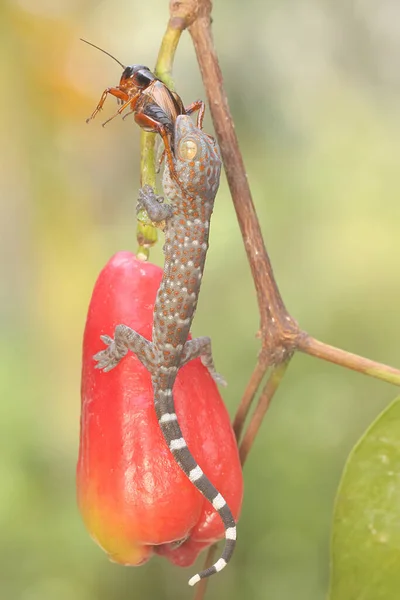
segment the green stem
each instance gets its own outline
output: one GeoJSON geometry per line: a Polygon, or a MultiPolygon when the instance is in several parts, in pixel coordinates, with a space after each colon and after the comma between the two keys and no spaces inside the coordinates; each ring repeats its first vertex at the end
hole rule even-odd
{"type": "MultiPolygon", "coordinates": [[[[170,22],[162,40],[155,68],[155,75],[161,79],[170,89],[173,89],[172,68],[177,46],[181,35],[181,29],[177,28],[170,22]]],[[[148,185],[156,190],[156,167],[155,144],[156,134],[142,131],[141,136],[141,187],[148,185]]],[[[138,212],[137,239],[139,246],[137,252],[138,259],[146,260],[149,258],[149,249],[158,241],[157,228],[152,224],[144,210],[138,212]]]]}
{"type": "Polygon", "coordinates": [[[170,22],[162,40],[158,57],[155,69],[155,73],[170,89],[174,90],[174,83],[172,77],[172,73],[173,63],[177,47],[181,36],[182,30],[173,26],[174,25],[170,22]]]}

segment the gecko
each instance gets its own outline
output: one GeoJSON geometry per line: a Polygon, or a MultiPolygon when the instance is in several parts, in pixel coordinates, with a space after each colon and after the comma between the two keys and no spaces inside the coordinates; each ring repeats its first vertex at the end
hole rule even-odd
{"type": "Polygon", "coordinates": [[[165,441],[174,458],[187,477],[211,504],[218,513],[225,527],[225,546],[221,557],[210,567],[191,577],[188,584],[192,586],[201,580],[222,570],[231,558],[236,544],[236,522],[226,501],[206,476],[192,455],[183,436],[175,410],[172,391],[179,369],[193,359],[199,357],[217,383],[226,385],[225,381],[215,370],[209,336],[187,340],[197,304],[208,246],[210,220],[219,183],[221,167],[219,149],[215,140],[194,125],[189,116],[179,114],[174,124],[173,148],[175,170],[179,178],[179,185],[173,178],[166,163],[163,178],[163,190],[170,203],[165,203],[150,186],[144,186],[139,193],[139,206],[144,207],[153,223],[165,221],[164,266],[162,280],[158,290],[154,307],[152,341],[148,340],[124,324],[116,325],[113,339],[105,334],[100,338],[108,347],[95,355],[96,367],[106,372],[114,368],[131,349],[151,374],[156,415],[165,441]]]}

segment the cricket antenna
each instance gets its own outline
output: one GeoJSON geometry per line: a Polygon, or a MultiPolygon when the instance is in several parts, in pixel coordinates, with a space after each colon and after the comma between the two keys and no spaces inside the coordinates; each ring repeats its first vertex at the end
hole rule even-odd
{"type": "Polygon", "coordinates": [[[121,62],[108,52],[92,43],[82,38],[80,38],[80,40],[89,45],[97,49],[110,57],[114,60],[124,69],[127,68],[121,62]]]}

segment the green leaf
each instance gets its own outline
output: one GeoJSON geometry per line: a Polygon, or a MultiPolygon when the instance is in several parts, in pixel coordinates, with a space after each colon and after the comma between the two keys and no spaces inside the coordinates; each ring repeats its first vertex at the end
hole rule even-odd
{"type": "Polygon", "coordinates": [[[334,511],[330,600],[400,600],[400,398],[398,398],[380,415],[363,436],[349,456],[339,488],[334,511]]]}

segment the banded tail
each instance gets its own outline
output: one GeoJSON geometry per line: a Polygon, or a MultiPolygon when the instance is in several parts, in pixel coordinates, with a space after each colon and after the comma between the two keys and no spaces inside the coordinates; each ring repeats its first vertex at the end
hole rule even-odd
{"type": "Polygon", "coordinates": [[[171,389],[163,390],[153,381],[155,404],[158,421],[165,440],[176,461],[185,474],[193,484],[212,505],[219,515],[225,528],[225,546],[221,557],[210,567],[193,576],[188,582],[191,587],[202,579],[206,578],[222,570],[227,564],[231,558],[236,544],[236,522],[226,501],[206,476],[195,460],[188,447],[184,438],[175,413],[173,398],[171,389]]]}

